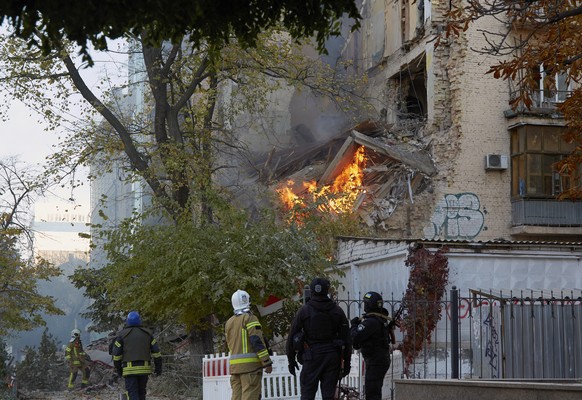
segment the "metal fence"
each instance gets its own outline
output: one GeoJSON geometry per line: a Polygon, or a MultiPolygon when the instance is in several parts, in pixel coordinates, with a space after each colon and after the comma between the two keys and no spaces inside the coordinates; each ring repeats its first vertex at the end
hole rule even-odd
{"type": "MultiPolygon", "coordinates": [[[[422,332],[425,338],[419,346],[410,350],[418,355],[408,362],[405,354],[395,353],[392,364],[385,382],[385,397],[395,398],[393,380],[398,378],[453,379],[524,379],[557,380],[582,378],[582,296],[582,290],[526,290],[516,291],[470,290],[468,298],[459,296],[459,291],[454,288],[443,299],[430,305],[441,316],[436,329],[429,334],[428,329],[422,332]]],[[[392,316],[404,304],[404,318],[417,318],[412,313],[418,308],[392,296],[385,299],[385,306],[392,316]]],[[[350,319],[363,313],[363,303],[359,300],[336,300],[350,319]]],[[[407,333],[397,329],[397,342],[401,344],[406,334],[416,334],[417,332],[407,333]]]]}

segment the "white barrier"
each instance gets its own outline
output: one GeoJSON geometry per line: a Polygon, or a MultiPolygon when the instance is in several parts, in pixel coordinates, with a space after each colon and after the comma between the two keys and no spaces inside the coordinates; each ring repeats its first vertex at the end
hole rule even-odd
{"type": "MultiPolygon", "coordinates": [[[[271,358],[273,362],[273,370],[271,374],[263,374],[262,397],[263,400],[273,399],[297,400],[300,398],[299,369],[295,377],[289,373],[288,368],[287,356],[274,354],[271,358]]],[[[223,354],[205,355],[203,362],[203,399],[208,400],[231,400],[231,394],[229,364],[229,358],[228,354],[222,353],[223,354]]],[[[351,363],[352,367],[348,376],[342,380],[342,384],[350,387],[359,388],[360,382],[360,371],[361,367],[358,354],[353,354],[351,363]]],[[[319,390],[315,399],[322,399],[319,390]]]]}

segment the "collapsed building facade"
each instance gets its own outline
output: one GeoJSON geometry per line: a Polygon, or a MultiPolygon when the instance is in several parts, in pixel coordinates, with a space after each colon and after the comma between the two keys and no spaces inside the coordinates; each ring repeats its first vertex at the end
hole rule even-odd
{"type": "MultiPolygon", "coordinates": [[[[505,32],[512,27],[493,19],[478,20],[458,38],[435,47],[434,38],[443,28],[443,17],[450,5],[438,2],[401,0],[394,3],[373,0],[361,2],[363,21],[361,29],[347,36],[341,52],[342,60],[351,60],[352,74],[368,76],[368,98],[375,99],[376,116],[365,115],[359,124],[340,129],[322,139],[318,121],[327,117],[301,119],[300,113],[293,113],[293,98],[287,102],[291,114],[282,113],[294,146],[259,150],[250,165],[258,180],[279,191],[283,185],[295,196],[304,195],[311,185],[332,186],[346,168],[359,162],[353,157],[362,148],[366,160],[359,165],[359,179],[352,207],[366,225],[374,230],[373,241],[392,240],[406,248],[416,241],[428,241],[445,246],[453,243],[476,255],[491,247],[493,255],[501,242],[507,254],[539,260],[541,256],[549,266],[554,255],[578,258],[582,233],[582,201],[557,200],[558,195],[577,183],[553,170],[553,164],[568,155],[574,147],[562,138],[567,126],[555,107],[572,91],[561,75],[556,77],[556,87],[550,90],[542,85],[532,94],[533,104],[531,108],[509,106],[518,90],[513,82],[495,78],[487,72],[496,59],[475,50],[487,46],[482,30],[505,32]]],[[[397,290],[380,264],[366,279],[357,278],[357,268],[342,281],[352,293],[373,289],[383,293],[397,290]]],[[[343,259],[342,254],[358,253],[358,248],[368,246],[366,238],[339,238],[338,265],[347,267],[353,259],[343,259]]],[[[533,282],[541,288],[559,285],[551,276],[551,269],[542,269],[549,279],[505,280],[513,288],[522,289],[533,282]]],[[[561,281],[582,285],[579,267],[571,267],[561,281]]],[[[482,280],[474,284],[485,288],[499,286],[502,281],[480,274],[482,280]]],[[[456,275],[459,282],[469,282],[465,277],[456,275]]],[[[486,263],[478,262],[479,268],[488,268],[486,263]]]]}
{"type": "MultiPolygon", "coordinates": [[[[450,7],[449,3],[401,0],[396,2],[366,1],[362,2],[363,28],[351,35],[344,48],[343,57],[360,61],[355,64],[356,73],[367,73],[370,78],[370,97],[381,99],[377,107],[383,109],[384,122],[395,130],[405,131],[429,153],[435,171],[415,169],[426,181],[416,195],[402,197],[397,207],[385,222],[386,232],[380,238],[406,241],[405,248],[414,240],[439,242],[441,247],[455,243],[476,256],[472,265],[481,271],[473,285],[486,288],[497,288],[505,282],[506,289],[524,289],[535,282],[536,288],[561,287],[566,281],[578,288],[582,283],[579,261],[582,232],[582,202],[556,199],[560,193],[577,183],[555,172],[553,164],[572,152],[575,146],[562,139],[567,126],[555,107],[572,91],[563,76],[555,76],[556,87],[550,90],[540,82],[539,90],[531,94],[533,104],[529,109],[522,106],[512,109],[510,103],[518,89],[514,82],[495,78],[487,72],[496,58],[473,50],[487,47],[485,32],[507,32],[514,27],[492,17],[478,20],[458,38],[435,48],[434,36],[443,29],[443,17],[450,7]],[[523,274],[536,274],[532,279],[516,277],[500,280],[495,276],[496,262],[483,263],[483,253],[495,254],[498,243],[508,244],[502,251],[511,257],[525,257],[538,263],[542,259],[545,267],[523,274]],[[551,267],[555,255],[574,259],[565,277],[558,264],[554,273],[551,267]],[[537,246],[542,246],[547,251],[541,255],[537,246]],[[525,243],[534,247],[519,247],[525,243]],[[552,275],[561,276],[557,282],[552,275]]],[[[379,263],[366,279],[358,278],[357,267],[343,281],[352,292],[371,290],[390,292],[397,290],[385,270],[387,266],[379,263]]],[[[370,245],[366,241],[349,238],[340,241],[339,265],[348,266],[352,261],[341,254],[354,254],[370,245]]],[[[450,277],[451,285],[470,282],[460,271],[450,277]]],[[[362,255],[361,262],[375,257],[362,255]]],[[[538,66],[540,73],[543,77],[543,66],[538,66]]]]}
{"type": "Polygon", "coordinates": [[[372,97],[384,100],[386,123],[405,128],[416,120],[421,129],[410,129],[411,135],[428,146],[436,171],[431,177],[432,192],[426,191],[413,201],[403,202],[387,224],[400,233],[399,237],[456,240],[488,241],[501,238],[508,241],[535,240],[579,241],[582,233],[581,202],[558,201],[555,196],[575,183],[555,172],[552,165],[573,150],[574,145],[566,143],[562,138],[565,128],[564,119],[556,113],[556,105],[565,99],[569,89],[558,76],[558,87],[552,91],[542,89],[533,95],[534,103],[531,109],[519,108],[513,111],[509,105],[516,88],[508,81],[495,78],[486,72],[496,60],[472,50],[487,47],[482,30],[505,32],[508,28],[498,20],[484,19],[476,22],[459,39],[435,48],[434,37],[442,27],[442,16],[450,9],[448,4],[425,1],[413,2],[403,0],[392,4],[379,1],[364,2],[362,8],[365,18],[364,28],[350,37],[343,54],[347,58],[362,61],[355,66],[370,75],[372,97]]]}
{"type": "Polygon", "coordinates": [[[507,28],[503,23],[490,19],[477,21],[459,38],[434,48],[434,37],[442,28],[443,16],[450,6],[428,1],[413,2],[402,0],[391,4],[381,1],[364,1],[361,5],[364,22],[361,29],[347,37],[341,56],[344,60],[352,60],[352,73],[369,75],[368,97],[376,99],[377,119],[343,131],[325,142],[312,142],[316,127],[306,122],[294,128],[296,137],[301,138],[301,145],[291,151],[267,152],[254,165],[265,182],[281,181],[290,177],[312,179],[320,185],[329,184],[346,164],[358,146],[363,146],[369,163],[363,169],[361,193],[354,206],[366,224],[377,228],[382,238],[481,241],[499,240],[516,241],[579,241],[582,236],[582,202],[556,200],[556,196],[576,183],[554,171],[552,165],[570,153],[575,146],[562,140],[565,127],[564,118],[557,113],[556,106],[570,92],[564,80],[557,76],[557,86],[552,92],[540,86],[540,91],[533,94],[534,103],[532,109],[511,109],[510,104],[516,90],[512,82],[495,78],[486,72],[495,60],[488,55],[470,50],[486,47],[482,29],[504,32],[507,28]]]}

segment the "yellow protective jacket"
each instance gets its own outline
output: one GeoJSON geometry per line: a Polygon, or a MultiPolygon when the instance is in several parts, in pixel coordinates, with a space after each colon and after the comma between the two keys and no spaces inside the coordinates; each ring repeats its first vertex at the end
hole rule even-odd
{"type": "Polygon", "coordinates": [[[69,365],[70,366],[83,366],[87,364],[87,356],[83,349],[83,347],[80,338],[69,342],[65,351],[65,358],[69,365]]]}
{"type": "Polygon", "coordinates": [[[267,347],[263,338],[262,329],[257,317],[249,312],[238,315],[233,315],[227,322],[225,326],[226,339],[230,353],[230,373],[235,374],[248,373],[268,366],[272,364],[267,347]]]}

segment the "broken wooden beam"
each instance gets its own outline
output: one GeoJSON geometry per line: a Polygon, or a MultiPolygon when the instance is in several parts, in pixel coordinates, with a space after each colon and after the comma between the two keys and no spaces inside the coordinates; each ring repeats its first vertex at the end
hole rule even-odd
{"type": "Polygon", "coordinates": [[[369,149],[385,155],[411,167],[429,176],[436,174],[436,169],[432,161],[427,153],[420,150],[417,152],[411,152],[395,146],[388,145],[378,140],[362,134],[354,130],[352,130],[351,136],[355,143],[362,145],[369,149]]]}

